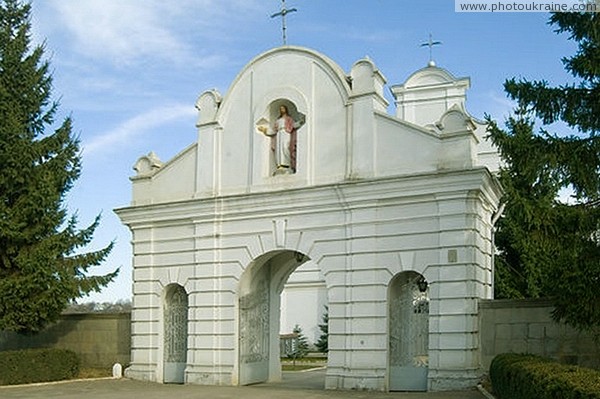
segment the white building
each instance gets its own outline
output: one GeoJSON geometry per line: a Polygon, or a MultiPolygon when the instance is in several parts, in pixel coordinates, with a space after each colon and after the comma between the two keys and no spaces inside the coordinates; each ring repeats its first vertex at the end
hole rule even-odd
{"type": "MultiPolygon", "coordinates": [[[[241,385],[281,378],[279,346],[281,292],[291,273],[304,264],[306,279],[317,288],[304,302],[320,318],[323,309],[314,309],[321,283],[329,308],[329,350],[326,381],[327,389],[440,390],[473,386],[481,375],[477,312],[478,298],[492,298],[492,222],[501,191],[492,173],[498,162],[496,153],[483,138],[486,129],[466,113],[464,101],[469,79],[457,79],[441,68],[428,67],[414,73],[404,84],[390,88],[397,102],[397,115],[388,115],[384,96],[385,78],[368,58],[356,62],[348,74],[322,54],[305,48],[284,46],[257,56],[241,71],[224,97],[212,90],[199,96],[198,141],[164,164],[152,153],[136,162],[132,204],[116,211],[132,232],[134,272],[132,328],[132,362],[126,373],[129,377],[154,381],[228,385],[241,385]],[[277,154],[278,144],[291,137],[281,133],[281,142],[267,137],[284,104],[296,123],[296,147],[280,146],[295,155],[296,168],[276,168],[276,163],[294,165],[287,154],[277,154]]],[[[307,287],[301,282],[283,298],[288,307],[297,305],[298,291],[307,287]]]]}

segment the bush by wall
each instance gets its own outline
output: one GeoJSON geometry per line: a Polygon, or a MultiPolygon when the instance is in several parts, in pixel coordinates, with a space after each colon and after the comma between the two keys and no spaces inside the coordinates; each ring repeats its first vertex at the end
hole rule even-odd
{"type": "Polygon", "coordinates": [[[78,373],[79,369],[79,361],[77,356],[73,351],[61,349],[27,349],[29,350],[9,351],[0,352],[0,385],[10,385],[63,380],[75,377],[78,373]]]}
{"type": "Polygon", "coordinates": [[[501,354],[494,358],[490,367],[490,377],[494,393],[498,399],[554,399],[558,398],[565,399],[600,399],[600,371],[569,365],[561,364],[548,359],[532,355],[516,354],[501,354]]]}

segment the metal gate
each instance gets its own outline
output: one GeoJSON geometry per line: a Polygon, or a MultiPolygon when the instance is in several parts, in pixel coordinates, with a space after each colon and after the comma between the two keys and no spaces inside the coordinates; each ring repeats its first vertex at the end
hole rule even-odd
{"type": "Polygon", "coordinates": [[[420,274],[413,272],[404,272],[394,278],[390,286],[389,313],[389,391],[427,391],[428,359],[429,307],[428,290],[424,279],[420,274]]]}
{"type": "Polygon", "coordinates": [[[255,288],[251,293],[240,298],[240,385],[247,385],[267,381],[269,374],[269,341],[270,335],[269,331],[270,327],[269,318],[269,286],[267,278],[264,278],[255,288]]]}
{"type": "Polygon", "coordinates": [[[187,351],[188,298],[184,288],[178,285],[168,287],[164,308],[164,383],[184,383],[187,351]]]}

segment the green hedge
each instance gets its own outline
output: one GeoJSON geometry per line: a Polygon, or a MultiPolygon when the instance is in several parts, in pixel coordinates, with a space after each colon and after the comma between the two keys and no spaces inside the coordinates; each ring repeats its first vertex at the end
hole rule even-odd
{"type": "Polygon", "coordinates": [[[72,351],[60,349],[27,349],[29,350],[9,351],[0,352],[0,385],[10,385],[63,380],[75,377],[79,371],[79,360],[76,354],[72,351]]]}
{"type": "Polygon", "coordinates": [[[551,360],[532,355],[516,354],[501,354],[494,358],[490,367],[490,377],[495,396],[499,399],[600,399],[600,371],[569,365],[564,365],[551,360]]]}

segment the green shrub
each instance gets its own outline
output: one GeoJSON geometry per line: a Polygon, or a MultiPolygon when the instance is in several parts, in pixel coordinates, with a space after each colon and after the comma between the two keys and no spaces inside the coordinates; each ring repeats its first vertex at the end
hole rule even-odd
{"type": "Polygon", "coordinates": [[[79,360],[76,354],[72,351],[60,349],[27,349],[29,350],[9,351],[0,352],[0,385],[10,385],[63,380],[75,377],[78,373],[79,369],[79,360]]]}
{"type": "Polygon", "coordinates": [[[600,371],[569,365],[563,365],[548,359],[532,355],[520,354],[501,354],[494,358],[490,367],[490,377],[494,393],[498,399],[600,399],[600,371]]]}

